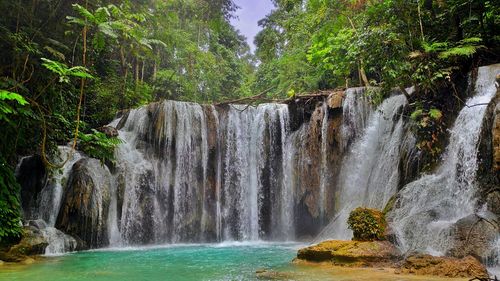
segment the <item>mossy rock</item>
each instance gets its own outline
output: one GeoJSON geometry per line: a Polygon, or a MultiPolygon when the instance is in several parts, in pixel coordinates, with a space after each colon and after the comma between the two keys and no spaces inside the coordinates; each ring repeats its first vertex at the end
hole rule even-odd
{"type": "Polygon", "coordinates": [[[353,240],[360,241],[378,241],[385,240],[385,232],[387,227],[387,223],[384,215],[381,211],[373,209],[367,208],[363,208],[359,207],[352,211],[349,216],[347,223],[348,223],[349,227],[353,232],[353,240]]]}
{"type": "Polygon", "coordinates": [[[400,251],[393,245],[387,241],[353,241],[332,240],[328,241],[325,241],[316,245],[310,246],[299,250],[297,256],[298,260],[313,262],[330,262],[336,265],[357,267],[361,266],[393,266],[401,257],[400,251]]]}
{"type": "Polygon", "coordinates": [[[460,259],[449,257],[439,257],[423,254],[419,254],[417,255],[409,256],[402,262],[395,273],[422,275],[440,276],[454,278],[479,278],[476,280],[485,280],[480,278],[487,278],[488,274],[487,270],[481,262],[472,256],[468,256],[460,259]]]}

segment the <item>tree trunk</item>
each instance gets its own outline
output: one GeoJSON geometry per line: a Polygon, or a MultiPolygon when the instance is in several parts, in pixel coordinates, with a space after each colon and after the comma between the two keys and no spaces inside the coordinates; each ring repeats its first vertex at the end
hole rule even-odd
{"type": "Polygon", "coordinates": [[[141,78],[141,82],[144,82],[144,77],[145,65],[145,61],[142,62],[141,78]]]}
{"type": "Polygon", "coordinates": [[[125,53],[122,45],[120,48],[120,55],[122,67],[123,82],[122,87],[122,94],[120,98],[120,106],[122,110],[125,106],[126,87],[127,81],[128,72],[128,68],[126,64],[126,60],[125,53]]]}

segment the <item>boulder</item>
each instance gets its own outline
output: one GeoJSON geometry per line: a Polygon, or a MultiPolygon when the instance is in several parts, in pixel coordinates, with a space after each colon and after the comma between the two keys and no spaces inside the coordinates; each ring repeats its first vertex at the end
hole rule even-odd
{"type": "Polygon", "coordinates": [[[422,254],[418,255],[410,256],[404,260],[396,271],[396,273],[439,276],[457,278],[472,278],[477,277],[481,278],[488,277],[487,269],[476,258],[469,256],[460,259],[449,257],[438,257],[422,254]]]}
{"type": "Polygon", "coordinates": [[[480,259],[487,258],[491,245],[496,238],[500,230],[495,220],[496,218],[494,214],[485,214],[486,217],[481,217],[477,215],[473,214],[457,221],[452,228],[452,235],[453,239],[452,244],[452,248],[448,251],[447,255],[458,258],[462,258],[471,255],[480,259]]]}
{"type": "Polygon", "coordinates": [[[348,223],[349,227],[353,232],[353,240],[364,241],[384,240],[385,234],[387,228],[387,224],[384,213],[378,210],[367,208],[363,208],[359,207],[352,211],[349,216],[347,223],[348,223]]]}
{"type": "Polygon", "coordinates": [[[296,259],[314,262],[331,262],[335,265],[348,266],[391,266],[401,258],[401,253],[394,245],[386,241],[374,241],[370,242],[366,241],[354,241],[330,240],[308,247],[299,250],[296,259]]]}
{"type": "Polygon", "coordinates": [[[110,180],[111,176],[108,169],[95,159],[84,158],[75,163],[72,168],[67,186],[63,195],[61,203],[61,209],[57,218],[56,227],[62,231],[74,237],[79,245],[78,250],[89,248],[94,248],[103,247],[108,245],[107,229],[107,219],[110,202],[110,180]]]}
{"type": "Polygon", "coordinates": [[[33,226],[25,226],[23,229],[23,236],[19,243],[7,249],[0,251],[0,260],[8,262],[21,262],[27,259],[28,256],[36,255],[40,255],[45,253],[45,249],[48,245],[48,243],[39,229],[33,226]]]}

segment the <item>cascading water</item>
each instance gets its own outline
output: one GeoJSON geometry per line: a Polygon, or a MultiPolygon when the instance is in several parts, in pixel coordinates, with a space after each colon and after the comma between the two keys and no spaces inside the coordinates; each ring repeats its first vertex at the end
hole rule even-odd
{"type": "MultiPolygon", "coordinates": [[[[399,179],[398,166],[400,155],[400,145],[403,134],[403,119],[401,115],[402,108],[407,102],[403,95],[397,95],[387,99],[378,107],[376,111],[371,113],[367,120],[366,125],[361,137],[352,146],[342,166],[339,182],[337,213],[333,220],[316,239],[318,241],[332,238],[339,239],[352,239],[352,233],[347,227],[347,219],[350,212],[357,207],[366,207],[382,209],[388,201],[396,192],[399,179]]],[[[347,98],[344,108],[344,140],[359,132],[363,128],[365,112],[370,112],[365,107],[365,103],[360,102],[356,92],[352,92],[347,98]],[[347,129],[348,125],[353,126],[352,130],[347,129]],[[361,117],[355,115],[359,112],[361,117]]]]}
{"type": "Polygon", "coordinates": [[[353,141],[358,138],[360,138],[366,127],[369,119],[372,113],[372,108],[368,98],[365,94],[365,88],[350,88],[346,90],[345,96],[345,100],[343,104],[343,116],[342,131],[344,146],[346,147],[353,141]]]}
{"type": "Polygon", "coordinates": [[[289,185],[292,176],[288,170],[292,165],[292,155],[284,153],[288,145],[288,109],[286,105],[266,104],[255,107],[231,105],[223,109],[189,103],[167,101],[132,111],[121,121],[116,121],[112,124],[120,126],[120,137],[123,142],[116,151],[117,165],[115,169],[108,220],[108,235],[112,245],[151,243],[273,239],[293,239],[293,194],[289,185]]]}
{"type": "Polygon", "coordinates": [[[50,179],[42,190],[40,196],[40,206],[44,206],[38,209],[34,218],[41,219],[47,222],[48,227],[49,226],[54,228],[59,211],[63,194],[64,186],[68,178],[73,164],[82,158],[82,155],[78,152],[72,151],[70,147],[64,146],[59,146],[58,151],[59,155],[57,161],[64,161],[68,159],[67,161],[60,171],[55,171],[50,179]]]}
{"type": "MultiPolygon", "coordinates": [[[[27,213],[28,225],[32,226],[39,230],[42,235],[47,241],[49,245],[45,250],[45,254],[50,255],[60,254],[66,252],[72,251],[77,247],[75,239],[55,228],[56,221],[61,205],[65,185],[69,177],[72,165],[83,157],[79,152],[73,151],[70,147],[64,146],[58,146],[58,155],[50,160],[56,163],[66,161],[62,169],[54,172],[46,183],[38,196],[38,201],[35,207],[27,213]]],[[[18,169],[23,163],[23,158],[18,165],[18,169]]]]}
{"type": "Polygon", "coordinates": [[[427,252],[435,254],[444,254],[451,248],[451,227],[460,219],[474,213],[478,207],[476,197],[477,188],[476,175],[478,168],[478,144],[483,120],[486,110],[485,104],[489,103],[496,91],[494,84],[495,76],[500,70],[500,65],[479,68],[476,83],[474,96],[466,102],[467,106],[461,110],[451,131],[450,141],[440,166],[434,174],[426,175],[416,181],[406,185],[400,193],[395,204],[396,208],[389,214],[393,229],[397,235],[401,249],[405,251],[414,251],[427,252]]]}

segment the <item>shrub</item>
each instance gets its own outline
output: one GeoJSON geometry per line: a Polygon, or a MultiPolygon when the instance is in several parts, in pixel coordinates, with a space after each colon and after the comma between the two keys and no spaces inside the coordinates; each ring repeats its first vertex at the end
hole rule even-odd
{"type": "Polygon", "coordinates": [[[15,241],[20,238],[22,234],[21,221],[20,206],[19,193],[20,187],[16,180],[12,169],[8,166],[4,160],[0,158],[0,245],[5,245],[15,241]]]}
{"type": "Polygon", "coordinates": [[[349,227],[353,232],[353,240],[364,241],[384,240],[384,233],[387,226],[384,214],[379,211],[374,209],[364,208],[359,207],[352,211],[349,216],[347,223],[348,223],[349,227]]]}
{"type": "Polygon", "coordinates": [[[91,157],[98,159],[103,163],[108,161],[114,164],[115,160],[114,151],[117,146],[121,143],[121,140],[116,137],[108,137],[106,134],[93,129],[91,134],[85,134],[80,132],[79,137],[80,142],[79,143],[78,148],[86,154],[91,157]]]}

